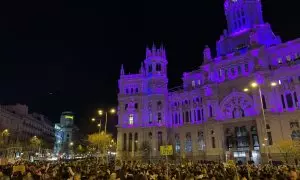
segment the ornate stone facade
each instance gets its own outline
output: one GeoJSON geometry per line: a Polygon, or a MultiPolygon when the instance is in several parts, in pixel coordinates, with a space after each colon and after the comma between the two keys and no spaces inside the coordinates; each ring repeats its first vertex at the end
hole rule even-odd
{"type": "Polygon", "coordinates": [[[221,36],[216,45],[217,56],[213,57],[210,48],[206,46],[203,53],[203,64],[195,71],[183,73],[183,84],[181,88],[167,89],[167,61],[164,47],[157,48],[153,45],[152,49],[146,49],[146,59],[142,62],[139,74],[126,74],[122,65],[119,83],[119,91],[118,98],[119,104],[118,143],[118,156],[124,160],[134,160],[142,158],[151,158],[156,159],[160,157],[159,146],[172,143],[175,156],[182,158],[186,157],[195,160],[217,160],[234,159],[243,161],[252,160],[258,162],[270,158],[279,160],[280,156],[274,145],[281,140],[292,139],[296,140],[300,138],[300,113],[299,109],[300,79],[300,39],[282,43],[280,37],[275,35],[268,23],[264,23],[261,8],[261,2],[257,0],[226,0],[224,5],[228,28],[221,36]]]}

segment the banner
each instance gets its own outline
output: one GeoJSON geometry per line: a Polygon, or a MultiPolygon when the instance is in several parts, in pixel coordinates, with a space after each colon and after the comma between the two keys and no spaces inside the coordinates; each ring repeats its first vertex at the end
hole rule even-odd
{"type": "Polygon", "coordinates": [[[167,145],[165,146],[160,146],[160,155],[164,156],[173,155],[173,146],[171,145],[167,145]]]}

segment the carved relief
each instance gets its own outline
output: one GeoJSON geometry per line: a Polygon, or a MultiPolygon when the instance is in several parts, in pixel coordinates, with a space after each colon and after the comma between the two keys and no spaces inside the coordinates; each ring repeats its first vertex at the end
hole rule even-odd
{"type": "Polygon", "coordinates": [[[222,103],[222,104],[221,108],[223,113],[226,118],[241,118],[246,116],[249,115],[249,111],[251,110],[252,106],[252,100],[246,95],[242,93],[233,93],[227,97],[222,103]]]}

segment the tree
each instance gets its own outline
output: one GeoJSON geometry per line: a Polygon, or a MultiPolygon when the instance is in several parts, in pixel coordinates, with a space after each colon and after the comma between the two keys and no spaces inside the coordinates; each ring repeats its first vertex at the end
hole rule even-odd
{"type": "Polygon", "coordinates": [[[88,135],[88,141],[90,144],[98,149],[98,151],[102,152],[102,153],[108,148],[112,141],[112,135],[104,133],[105,132],[100,132],[102,133],[96,133],[88,135]]]}
{"type": "Polygon", "coordinates": [[[140,147],[140,151],[142,152],[142,157],[143,159],[147,159],[150,158],[151,148],[151,143],[150,145],[149,141],[143,141],[140,147]]]}
{"type": "Polygon", "coordinates": [[[85,150],[82,145],[78,145],[77,149],[76,147],[76,152],[79,154],[83,154],[85,150]]]}
{"type": "Polygon", "coordinates": [[[41,143],[41,140],[36,136],[32,137],[30,140],[30,144],[33,145],[31,146],[35,148],[40,147],[41,143]]]}
{"type": "Polygon", "coordinates": [[[285,140],[281,141],[276,144],[275,145],[279,151],[282,155],[286,163],[288,163],[288,160],[292,158],[293,158],[293,159],[297,157],[297,151],[299,151],[296,145],[296,142],[292,140],[285,140]]]}

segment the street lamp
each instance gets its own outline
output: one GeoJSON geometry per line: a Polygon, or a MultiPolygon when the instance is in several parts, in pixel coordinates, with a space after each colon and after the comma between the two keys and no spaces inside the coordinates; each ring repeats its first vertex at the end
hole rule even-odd
{"type": "MultiPolygon", "coordinates": [[[[107,126],[108,112],[109,111],[105,111],[105,125],[104,129],[105,127],[104,132],[106,133],[107,126]]],[[[117,111],[113,108],[109,110],[110,115],[111,114],[115,114],[116,112],[117,111]]],[[[98,114],[101,116],[102,116],[104,112],[102,111],[104,110],[98,110],[98,114]]]]}
{"type": "MultiPolygon", "coordinates": [[[[266,122],[265,111],[263,103],[262,94],[260,85],[256,82],[253,82],[250,84],[252,88],[256,88],[256,87],[258,88],[260,101],[262,114],[263,118],[264,130],[264,144],[263,142],[262,146],[266,147],[264,146],[268,145],[267,131],[266,127],[267,123],[266,122]]],[[[276,82],[272,82],[271,81],[270,86],[273,87],[277,86],[277,83],[276,82]]],[[[244,88],[244,92],[248,92],[249,90],[248,88],[244,88]]],[[[267,151],[267,157],[269,163],[269,155],[267,151]]]]}

